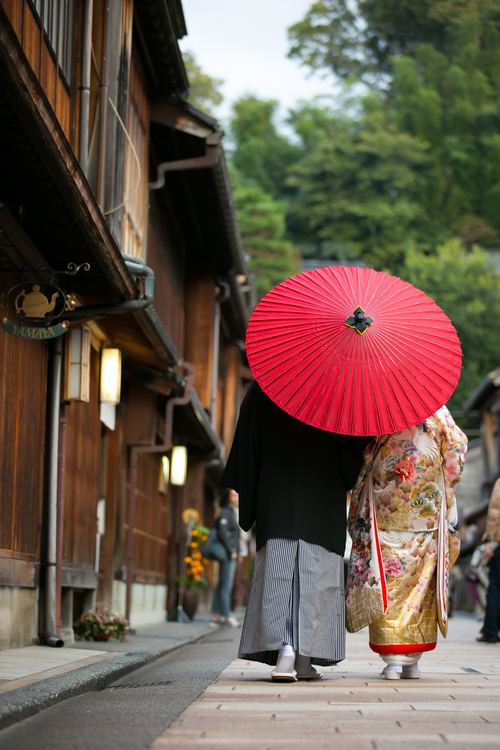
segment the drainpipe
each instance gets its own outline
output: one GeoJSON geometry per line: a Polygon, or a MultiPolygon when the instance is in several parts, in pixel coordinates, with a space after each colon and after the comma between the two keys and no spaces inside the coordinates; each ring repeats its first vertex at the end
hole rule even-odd
{"type": "Polygon", "coordinates": [[[214,329],[212,359],[211,396],[210,416],[212,426],[216,431],[216,416],[218,388],[218,380],[220,337],[221,304],[229,299],[230,293],[230,286],[225,282],[218,282],[215,292],[215,306],[214,329]]]}
{"type": "Polygon", "coordinates": [[[79,136],[79,161],[82,170],[87,177],[88,167],[89,121],[90,99],[91,59],[92,33],[93,0],[84,0],[82,40],[82,51],[81,70],[80,101],[79,136]]]}
{"type": "Polygon", "coordinates": [[[59,635],[61,626],[62,567],[63,547],[63,531],[64,515],[65,493],[65,480],[67,433],[67,410],[68,406],[65,402],[60,408],[59,431],[59,450],[58,473],[57,504],[57,521],[56,544],[56,581],[55,616],[57,632],[59,635]]]}
{"type": "Polygon", "coordinates": [[[157,178],[155,182],[151,182],[148,186],[150,190],[157,190],[162,188],[165,183],[165,173],[175,171],[185,171],[195,169],[202,169],[216,166],[219,160],[220,144],[222,133],[218,132],[208,136],[205,140],[205,155],[191,158],[160,163],[157,168],[157,178]]]}
{"type": "Polygon", "coordinates": [[[61,374],[62,366],[62,339],[59,337],[54,340],[52,352],[52,370],[50,386],[50,399],[49,403],[50,419],[48,482],[48,510],[47,551],[45,589],[45,605],[43,637],[46,645],[60,647],[65,644],[57,635],[56,604],[57,529],[58,481],[58,464],[61,374]]]}
{"type": "Polygon", "coordinates": [[[107,0],[105,12],[105,27],[106,31],[104,53],[103,77],[99,85],[100,93],[100,125],[98,187],[97,200],[99,206],[102,213],[104,213],[105,205],[106,169],[107,145],[108,103],[110,84],[111,48],[111,20],[112,0],[107,0]]]}
{"type": "Polygon", "coordinates": [[[139,260],[130,260],[125,259],[125,264],[131,273],[136,277],[142,277],[142,295],[139,299],[131,300],[115,305],[103,305],[99,304],[76,307],[74,310],[65,312],[65,318],[74,320],[91,317],[95,319],[98,317],[117,316],[132,314],[140,311],[150,306],[153,302],[154,284],[154,271],[139,260]]]}
{"type": "Polygon", "coordinates": [[[129,468],[129,493],[127,538],[126,547],[127,551],[126,564],[127,571],[126,578],[126,618],[130,621],[134,544],[134,530],[136,507],[136,492],[139,455],[144,454],[166,453],[172,448],[173,414],[175,405],[184,405],[189,402],[191,390],[194,382],[195,368],[191,363],[183,361],[179,364],[187,371],[183,397],[168,398],[165,415],[165,435],[163,445],[145,446],[132,446],[130,451],[129,468]]]}

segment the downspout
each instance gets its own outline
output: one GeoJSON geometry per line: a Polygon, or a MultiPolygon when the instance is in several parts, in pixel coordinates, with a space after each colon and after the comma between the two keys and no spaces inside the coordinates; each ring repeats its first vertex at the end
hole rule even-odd
{"type": "Polygon", "coordinates": [[[60,635],[61,621],[62,572],[63,542],[64,507],[65,499],[65,481],[67,433],[67,410],[68,406],[65,402],[60,408],[59,431],[59,448],[58,471],[57,506],[56,558],[56,583],[55,616],[57,632],[60,635]]]}
{"type": "Polygon", "coordinates": [[[57,531],[58,477],[59,428],[62,357],[62,339],[59,337],[54,339],[52,353],[52,369],[50,385],[50,399],[49,403],[50,417],[49,452],[48,481],[48,513],[47,536],[47,548],[45,588],[45,604],[43,638],[46,645],[60,647],[65,644],[57,635],[56,602],[57,531]]]}
{"type": "Polygon", "coordinates": [[[212,359],[211,390],[211,396],[210,417],[212,426],[216,432],[216,418],[218,387],[219,354],[220,344],[220,332],[221,304],[229,299],[230,293],[230,286],[225,282],[218,282],[215,292],[215,305],[214,328],[212,359]]]}
{"type": "Polygon", "coordinates": [[[111,18],[112,0],[107,0],[105,12],[105,35],[104,60],[102,80],[99,85],[100,93],[100,122],[99,155],[98,186],[97,199],[98,204],[102,213],[104,213],[105,207],[106,168],[107,144],[108,102],[110,83],[111,49],[111,18]]]}
{"type": "Polygon", "coordinates": [[[79,161],[82,170],[87,177],[88,167],[89,123],[90,99],[91,59],[92,33],[93,0],[84,0],[82,39],[82,53],[81,70],[80,101],[79,136],[79,161]]]}
{"type": "Polygon", "coordinates": [[[187,372],[183,396],[171,398],[167,400],[165,416],[165,433],[163,445],[145,446],[132,446],[130,451],[129,468],[129,494],[127,540],[126,545],[127,554],[126,561],[126,607],[125,616],[130,621],[134,546],[134,530],[136,507],[136,492],[139,454],[147,454],[164,453],[169,451],[172,447],[173,419],[173,413],[175,405],[186,405],[189,401],[194,381],[195,369],[191,363],[182,360],[180,364],[187,372]]]}
{"type": "Polygon", "coordinates": [[[157,168],[157,180],[148,184],[149,190],[157,190],[162,188],[165,184],[165,173],[176,171],[186,171],[196,169],[202,169],[216,166],[219,160],[220,144],[222,133],[218,132],[208,136],[205,140],[205,155],[186,159],[183,159],[160,163],[157,168]]]}

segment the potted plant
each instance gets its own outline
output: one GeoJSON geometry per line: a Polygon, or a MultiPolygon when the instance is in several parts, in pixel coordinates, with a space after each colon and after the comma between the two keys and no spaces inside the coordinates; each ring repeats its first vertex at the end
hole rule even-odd
{"type": "Polygon", "coordinates": [[[194,525],[192,532],[188,555],[183,559],[186,566],[186,574],[176,578],[179,585],[179,592],[183,592],[183,598],[182,605],[185,612],[191,620],[194,618],[198,604],[199,591],[208,586],[208,582],[201,574],[209,561],[202,557],[201,551],[201,547],[208,535],[209,530],[205,527],[200,525],[194,525]]]}
{"type": "Polygon", "coordinates": [[[109,612],[107,609],[90,611],[82,615],[75,625],[75,634],[78,638],[83,640],[106,641],[111,637],[123,642],[128,640],[126,633],[129,631],[129,622],[121,615],[109,612]]]}

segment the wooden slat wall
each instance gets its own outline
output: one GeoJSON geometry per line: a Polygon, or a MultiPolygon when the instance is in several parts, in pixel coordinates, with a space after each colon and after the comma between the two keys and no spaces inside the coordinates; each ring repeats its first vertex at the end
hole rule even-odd
{"type": "Polygon", "coordinates": [[[97,504],[99,487],[99,460],[101,444],[101,429],[99,399],[99,354],[92,349],[91,358],[90,403],[73,403],[68,406],[67,416],[68,420],[67,435],[65,498],[63,560],[64,566],[93,569],[95,565],[97,504]]]}
{"type": "MultiPolygon", "coordinates": [[[[30,65],[39,81],[55,113],[66,136],[74,149],[76,140],[73,124],[76,112],[75,106],[77,97],[71,96],[59,73],[59,68],[45,40],[42,27],[37,17],[26,0],[0,0],[0,5],[5,12],[17,36],[30,65]]],[[[77,23],[77,13],[73,21],[77,23]]]]}
{"type": "Polygon", "coordinates": [[[23,340],[0,330],[0,368],[2,375],[0,382],[0,468],[0,557],[10,557],[32,561],[38,561],[43,487],[43,467],[46,408],[46,389],[48,349],[46,343],[23,340]]]}
{"type": "Polygon", "coordinates": [[[154,300],[154,306],[162,322],[175,344],[182,358],[184,354],[184,341],[185,319],[184,302],[185,298],[184,289],[184,261],[182,249],[175,244],[176,240],[170,233],[170,228],[161,213],[156,193],[152,193],[151,198],[150,221],[148,241],[148,254],[147,263],[154,270],[156,294],[154,300]]]}
{"type": "Polygon", "coordinates": [[[97,595],[97,607],[112,608],[112,592],[115,569],[114,558],[117,541],[118,520],[120,500],[125,494],[125,485],[120,468],[121,453],[126,450],[122,420],[119,412],[114,431],[107,430],[107,459],[105,493],[106,502],[105,523],[105,531],[101,539],[100,556],[99,585],[97,595]]]}
{"type": "Polygon", "coordinates": [[[205,409],[209,412],[211,405],[211,390],[215,303],[214,279],[212,274],[189,280],[187,288],[186,345],[186,360],[194,364],[196,370],[195,375],[194,386],[205,409]]]}
{"type": "Polygon", "coordinates": [[[144,454],[139,456],[138,478],[136,496],[136,513],[134,529],[135,542],[134,549],[134,581],[164,583],[166,575],[169,499],[168,493],[162,493],[158,491],[160,468],[161,454],[144,454]]]}
{"type": "Polygon", "coordinates": [[[226,455],[228,455],[232,443],[238,412],[238,403],[237,405],[239,378],[239,367],[241,359],[241,354],[238,347],[233,344],[225,344],[223,356],[224,362],[224,392],[223,419],[221,436],[225,446],[226,455]]]}

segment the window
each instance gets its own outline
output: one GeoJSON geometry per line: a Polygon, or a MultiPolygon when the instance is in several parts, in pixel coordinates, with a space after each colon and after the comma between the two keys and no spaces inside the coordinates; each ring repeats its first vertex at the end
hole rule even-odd
{"type": "Polygon", "coordinates": [[[149,143],[148,135],[149,117],[149,105],[142,79],[133,57],[131,69],[128,120],[127,126],[129,135],[137,155],[136,160],[129,143],[127,149],[125,184],[125,194],[126,198],[123,246],[123,251],[126,255],[145,257],[144,249],[146,228],[147,202],[148,155],[149,143]]]}
{"type": "Polygon", "coordinates": [[[43,19],[43,26],[46,36],[63,74],[67,82],[70,81],[72,65],[73,49],[73,24],[74,0],[32,0],[40,19],[43,19]]]}

